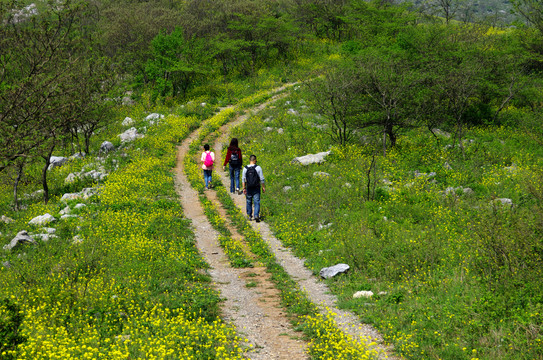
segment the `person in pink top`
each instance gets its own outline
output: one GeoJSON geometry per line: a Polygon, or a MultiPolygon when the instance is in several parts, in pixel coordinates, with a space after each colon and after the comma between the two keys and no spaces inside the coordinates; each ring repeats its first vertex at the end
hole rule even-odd
{"type": "Polygon", "coordinates": [[[211,184],[212,179],[213,163],[214,165],[215,156],[214,152],[210,151],[210,148],[208,144],[204,144],[204,151],[201,156],[202,167],[204,174],[205,185],[205,189],[208,190],[211,184]]]}

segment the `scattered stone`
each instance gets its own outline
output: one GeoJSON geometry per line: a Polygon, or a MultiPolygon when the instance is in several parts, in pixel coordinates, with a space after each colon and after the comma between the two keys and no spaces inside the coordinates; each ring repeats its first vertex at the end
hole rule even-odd
{"type": "Polygon", "coordinates": [[[476,193],[472,190],[472,189],[468,187],[469,188],[463,188],[463,191],[464,195],[472,195],[476,193]]]}
{"type": "Polygon", "coordinates": [[[294,115],[298,115],[298,112],[295,110],[291,108],[286,111],[290,114],[294,115]]]}
{"type": "Polygon", "coordinates": [[[371,291],[359,291],[353,294],[353,298],[359,298],[363,297],[368,298],[372,297],[375,294],[371,291]]]}
{"type": "Polygon", "coordinates": [[[77,215],[70,214],[66,214],[61,216],[61,220],[65,220],[73,218],[81,218],[77,215]]]}
{"type": "Polygon", "coordinates": [[[72,200],[80,199],[85,200],[98,193],[97,189],[95,188],[84,188],[81,192],[77,193],[66,193],[62,196],[60,200],[66,202],[72,200]]]}
{"type": "Polygon", "coordinates": [[[348,271],[350,267],[346,264],[341,263],[330,267],[322,268],[319,273],[322,278],[326,279],[331,278],[339,274],[344,273],[348,271]]]}
{"type": "Polygon", "coordinates": [[[7,269],[11,268],[12,267],[10,262],[8,261],[4,261],[6,262],[2,262],[2,266],[7,269]]]}
{"type": "Polygon", "coordinates": [[[65,183],[69,184],[75,182],[79,177],[78,175],[74,173],[70,173],[65,179],[65,183]]]}
{"type": "Polygon", "coordinates": [[[431,172],[427,174],[428,173],[422,173],[417,170],[415,170],[414,173],[414,177],[416,178],[420,177],[424,177],[431,178],[436,176],[437,175],[436,172],[431,172]]]}
{"type": "Polygon", "coordinates": [[[381,182],[386,185],[392,185],[393,183],[387,179],[382,179],[381,182]]]}
{"type": "Polygon", "coordinates": [[[101,144],[100,148],[100,152],[104,152],[105,153],[115,150],[115,146],[111,142],[107,141],[105,141],[101,144]]]}
{"type": "Polygon", "coordinates": [[[13,10],[12,18],[10,19],[14,24],[17,23],[22,22],[29,18],[33,16],[38,15],[38,10],[36,4],[33,3],[29,5],[20,10],[13,10]]]}
{"type": "Polygon", "coordinates": [[[85,158],[86,154],[81,152],[79,152],[74,154],[69,157],[69,160],[80,159],[81,159],[85,158]]]}
{"type": "Polygon", "coordinates": [[[277,131],[279,134],[283,134],[284,133],[284,129],[282,128],[278,128],[277,131]]]}
{"type": "Polygon", "coordinates": [[[325,224],[318,224],[317,229],[319,230],[326,229],[332,226],[334,224],[332,223],[329,223],[325,224]]]}
{"type": "Polygon", "coordinates": [[[132,118],[128,117],[124,117],[126,118],[122,121],[122,125],[125,126],[131,126],[133,125],[135,121],[132,118]]]}
{"type": "Polygon", "coordinates": [[[348,182],[347,182],[342,185],[347,188],[352,188],[352,184],[348,182]]]}
{"type": "Polygon", "coordinates": [[[31,244],[35,245],[36,241],[28,234],[26,230],[23,230],[18,233],[17,233],[16,237],[12,239],[10,243],[5,245],[3,248],[6,250],[11,250],[17,247],[21,246],[25,244],[31,244]]]}
{"type": "Polygon", "coordinates": [[[75,209],[81,209],[87,206],[88,205],[81,203],[79,203],[75,205],[74,208],[75,209]]]}
{"type": "Polygon", "coordinates": [[[449,133],[436,128],[435,128],[431,131],[436,135],[441,136],[448,139],[449,138],[451,137],[451,134],[449,133]]]}
{"type": "Polygon", "coordinates": [[[151,113],[144,119],[147,121],[158,120],[164,118],[164,115],[157,113],[151,113]]]}
{"type": "Polygon", "coordinates": [[[83,243],[83,237],[82,239],[80,235],[75,235],[72,239],[72,244],[79,244],[83,243]]]}
{"type": "Polygon", "coordinates": [[[69,214],[71,213],[71,210],[69,206],[66,206],[64,209],[59,212],[61,216],[62,215],[69,214]]]}
{"type": "Polygon", "coordinates": [[[443,166],[446,170],[452,170],[452,168],[448,162],[445,162],[443,166]]]}
{"type": "Polygon", "coordinates": [[[28,222],[28,224],[33,225],[44,225],[54,221],[56,221],[56,220],[53,216],[48,213],[45,214],[40,216],[38,216],[32,219],[28,222]]]}
{"type": "Polygon", "coordinates": [[[123,106],[131,106],[135,104],[135,102],[132,98],[128,96],[124,96],[123,98],[122,96],[122,100],[121,102],[123,106]]]}
{"type": "Polygon", "coordinates": [[[326,152],[322,152],[315,154],[309,154],[307,155],[294,158],[291,162],[293,164],[298,163],[304,166],[305,166],[316,163],[321,163],[325,161],[325,157],[329,155],[332,151],[328,151],[326,152]]]}
{"type": "Polygon", "coordinates": [[[320,171],[317,171],[313,173],[313,176],[316,177],[328,177],[331,175],[328,173],[320,171]]]}
{"type": "Polygon", "coordinates": [[[0,219],[0,222],[7,223],[5,224],[14,223],[12,222],[16,221],[11,218],[4,215],[2,215],[0,219]]]}
{"type": "Polygon", "coordinates": [[[283,188],[283,192],[287,192],[291,190],[292,190],[292,186],[284,186],[283,188]]]}
{"type": "Polygon", "coordinates": [[[203,102],[199,105],[202,107],[204,107],[208,104],[204,102],[203,102]]]}
{"type": "Polygon", "coordinates": [[[268,132],[273,130],[273,128],[271,127],[267,127],[263,129],[265,130],[263,131],[268,132]]]}
{"type": "Polygon", "coordinates": [[[514,163],[512,163],[512,165],[508,167],[505,167],[504,169],[509,172],[513,172],[517,171],[517,165],[514,163]]]}
{"type": "Polygon", "coordinates": [[[146,135],[140,134],[139,134],[136,128],[134,127],[133,127],[118,135],[123,143],[126,142],[130,142],[140,138],[142,138],[146,135]]]}
{"type": "Polygon", "coordinates": [[[49,240],[53,238],[57,238],[59,237],[53,234],[48,234],[40,233],[38,234],[32,234],[33,238],[34,237],[40,238],[43,242],[47,242],[49,240]]]}
{"type": "Polygon", "coordinates": [[[68,158],[64,157],[51,156],[50,161],[50,166],[49,164],[48,170],[50,170],[56,167],[60,167],[61,166],[69,160],[68,158]]]}
{"type": "Polygon", "coordinates": [[[54,234],[56,232],[56,228],[53,228],[46,227],[42,228],[42,230],[49,234],[54,234]]]}
{"type": "Polygon", "coordinates": [[[300,186],[303,188],[305,188],[310,186],[310,184],[309,183],[305,183],[300,186]]]}
{"type": "Polygon", "coordinates": [[[497,198],[492,201],[495,203],[501,203],[503,205],[513,206],[513,204],[512,199],[506,198],[497,198]]]}
{"type": "Polygon", "coordinates": [[[388,292],[384,291],[379,291],[377,295],[381,296],[388,295],[388,292]]]}

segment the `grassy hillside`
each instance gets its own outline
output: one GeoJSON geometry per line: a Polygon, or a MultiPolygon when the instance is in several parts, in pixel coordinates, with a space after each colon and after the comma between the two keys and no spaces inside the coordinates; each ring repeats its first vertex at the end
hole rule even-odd
{"type": "Polygon", "coordinates": [[[233,132],[242,142],[245,154],[255,153],[267,176],[268,192],[264,199],[266,220],[272,223],[278,237],[297,252],[316,273],[323,267],[343,262],[353,267],[349,274],[327,282],[341,298],[342,305],[358,313],[363,320],[375,324],[407,359],[537,359],[543,354],[540,280],[542,273],[541,233],[543,224],[541,177],[543,173],[543,155],[539,139],[521,129],[507,128],[472,128],[466,134],[464,157],[452,137],[434,136],[427,130],[410,131],[399,139],[397,147],[383,157],[380,153],[379,144],[360,138],[358,143],[343,147],[335,146],[322,129],[328,124],[306,107],[309,93],[300,88],[276,108],[261,114],[233,132]],[[291,162],[295,157],[328,150],[332,151],[324,163],[302,166],[291,162]],[[353,293],[366,289],[375,293],[371,299],[353,299],[353,293]]]}

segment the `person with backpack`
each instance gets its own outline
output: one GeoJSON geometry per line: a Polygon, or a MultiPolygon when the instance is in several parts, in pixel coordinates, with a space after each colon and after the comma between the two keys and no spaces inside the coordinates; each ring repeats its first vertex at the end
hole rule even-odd
{"type": "Polygon", "coordinates": [[[227,152],[223,165],[223,170],[227,169],[226,168],[226,164],[229,163],[230,185],[230,192],[232,193],[236,192],[241,196],[240,185],[240,173],[243,163],[241,150],[238,145],[238,138],[232,138],[229,146],[227,152]]]}
{"type": "Polygon", "coordinates": [[[205,185],[205,189],[208,190],[211,184],[213,167],[215,156],[214,152],[210,152],[210,147],[207,143],[204,146],[204,151],[201,156],[202,167],[204,174],[205,185]]]}
{"type": "Polygon", "coordinates": [[[263,172],[261,167],[256,164],[257,160],[255,155],[251,155],[249,159],[250,160],[250,164],[244,167],[242,175],[243,192],[246,196],[246,210],[249,220],[253,220],[253,203],[254,205],[254,218],[256,222],[260,222],[260,202],[261,188],[263,193],[265,193],[265,188],[263,172]]]}

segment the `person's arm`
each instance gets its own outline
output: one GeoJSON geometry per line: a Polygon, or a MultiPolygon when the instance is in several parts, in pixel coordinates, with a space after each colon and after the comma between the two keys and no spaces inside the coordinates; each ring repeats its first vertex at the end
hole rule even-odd
{"type": "Polygon", "coordinates": [[[242,178],[242,182],[243,192],[245,195],[247,191],[246,186],[246,171],[247,171],[246,167],[243,167],[242,178]]]}
{"type": "Polygon", "coordinates": [[[264,194],[265,192],[265,181],[262,168],[259,166],[257,166],[256,171],[257,169],[257,173],[260,179],[261,185],[261,189],[264,194]]]}
{"type": "Polygon", "coordinates": [[[223,170],[225,170],[226,164],[227,164],[229,159],[230,159],[231,153],[231,151],[232,150],[228,149],[223,164],[223,170]]]}

